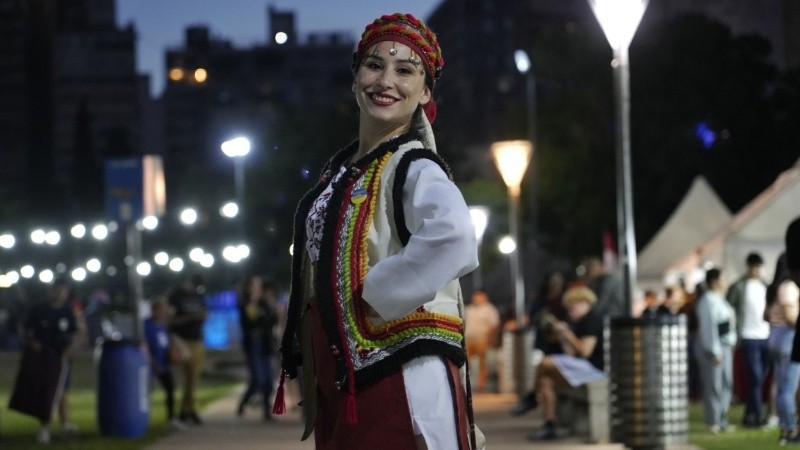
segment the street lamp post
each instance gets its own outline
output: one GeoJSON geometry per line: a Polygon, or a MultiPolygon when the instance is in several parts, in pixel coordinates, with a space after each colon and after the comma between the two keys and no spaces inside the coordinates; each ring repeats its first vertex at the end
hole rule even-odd
{"type": "Polygon", "coordinates": [[[251,144],[249,140],[245,137],[236,137],[236,138],[226,141],[221,144],[221,150],[227,156],[233,159],[234,163],[235,193],[237,203],[239,208],[238,229],[239,238],[245,240],[245,208],[244,204],[245,198],[245,182],[244,157],[250,152],[251,144]]]}
{"type": "MultiPolygon", "coordinates": [[[[472,222],[475,230],[475,234],[477,243],[478,253],[480,256],[480,250],[484,234],[487,227],[490,211],[488,207],[484,206],[470,206],[469,210],[472,222]]],[[[473,290],[476,289],[482,288],[482,283],[481,270],[480,265],[473,271],[473,290]]]]}
{"type": "Polygon", "coordinates": [[[526,77],[526,99],[527,103],[526,108],[527,119],[526,124],[528,138],[531,142],[535,142],[536,126],[536,84],[535,75],[533,71],[532,64],[528,54],[525,50],[517,49],[514,53],[515,64],[518,72],[526,77]]]}
{"type": "Polygon", "coordinates": [[[617,181],[616,196],[618,253],[623,267],[624,285],[624,294],[627,314],[631,315],[637,262],[633,213],[630,150],[630,100],[629,47],[638,26],[647,7],[648,0],[587,0],[599,23],[613,51],[612,65],[614,72],[616,129],[616,175],[617,181]]]}
{"type": "MultiPolygon", "coordinates": [[[[508,189],[509,205],[509,229],[511,237],[515,242],[520,243],[518,230],[520,185],[532,155],[533,149],[531,142],[524,140],[516,141],[503,141],[492,143],[492,152],[495,163],[508,189]]],[[[521,270],[520,244],[511,257],[511,275],[514,285],[514,294],[515,316],[517,323],[521,323],[524,315],[524,282],[521,270]]]]}
{"type": "MultiPolygon", "coordinates": [[[[536,85],[536,81],[531,59],[525,50],[519,49],[514,51],[514,59],[516,67],[519,73],[525,76],[526,82],[526,117],[527,139],[532,143],[537,142],[536,111],[537,106],[536,85]]],[[[528,175],[528,183],[531,231],[533,247],[534,253],[532,260],[536,262],[536,256],[535,252],[538,251],[538,245],[536,245],[537,225],[536,178],[536,168],[533,162],[533,155],[531,155],[532,170],[528,175]]]]}

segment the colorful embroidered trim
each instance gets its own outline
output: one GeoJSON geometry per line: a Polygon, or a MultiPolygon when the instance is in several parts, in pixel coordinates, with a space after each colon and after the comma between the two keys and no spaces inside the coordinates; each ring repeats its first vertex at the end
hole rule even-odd
{"type": "Polygon", "coordinates": [[[352,198],[354,191],[366,196],[363,202],[344,202],[335,233],[333,274],[334,307],[340,322],[340,334],[345,337],[346,357],[349,361],[348,376],[353,381],[355,371],[373,364],[390,356],[398,350],[422,339],[434,340],[460,348],[463,338],[461,329],[462,321],[459,317],[439,313],[425,312],[423,308],[403,318],[388,322],[378,327],[371,325],[368,314],[368,305],[360,298],[368,266],[368,231],[371,227],[380,190],[381,177],[387,162],[394,153],[388,153],[370,164],[346,190],[345,199],[352,198]]]}

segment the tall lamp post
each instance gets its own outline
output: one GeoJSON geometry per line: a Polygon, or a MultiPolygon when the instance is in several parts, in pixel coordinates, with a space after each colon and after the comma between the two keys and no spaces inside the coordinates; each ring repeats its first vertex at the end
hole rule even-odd
{"type": "Polygon", "coordinates": [[[527,118],[526,125],[528,138],[531,142],[535,142],[536,126],[536,83],[531,61],[528,54],[525,50],[517,49],[514,53],[514,61],[518,72],[526,77],[526,99],[527,103],[526,108],[527,118]]]}
{"type": "MultiPolygon", "coordinates": [[[[527,139],[532,143],[537,142],[536,111],[537,100],[536,91],[536,81],[531,59],[526,51],[518,48],[514,53],[514,59],[517,70],[520,74],[525,76],[526,82],[526,119],[527,139]]],[[[537,222],[536,187],[536,174],[534,169],[528,176],[529,200],[531,224],[531,234],[534,238],[533,242],[535,243],[537,222]]],[[[538,250],[538,246],[534,245],[533,250],[538,250]]],[[[536,260],[535,254],[532,260],[536,260]]],[[[530,159],[533,160],[533,154],[530,159]]]]}
{"type": "Polygon", "coordinates": [[[614,72],[616,131],[616,174],[617,180],[616,197],[618,254],[620,255],[624,274],[624,294],[627,314],[631,315],[637,262],[633,217],[630,145],[630,98],[629,47],[648,4],[648,0],[587,0],[599,23],[613,51],[612,67],[614,72]]]}
{"type": "MultiPolygon", "coordinates": [[[[515,242],[520,243],[518,230],[520,185],[531,158],[533,151],[532,142],[524,140],[516,141],[503,141],[492,143],[492,152],[495,163],[508,189],[509,205],[509,229],[511,237],[515,242]]],[[[524,282],[521,272],[520,244],[511,258],[511,275],[514,285],[515,318],[519,324],[524,316],[524,282]]]]}
{"type": "MultiPolygon", "coordinates": [[[[470,206],[469,210],[472,222],[475,230],[478,252],[480,255],[480,250],[484,233],[487,227],[490,214],[489,208],[485,206],[470,206]]],[[[482,288],[482,281],[480,265],[473,271],[473,290],[476,289],[482,288]]]]}
{"type": "Polygon", "coordinates": [[[238,234],[240,239],[245,240],[244,232],[245,210],[244,204],[245,198],[244,186],[245,182],[244,157],[251,151],[251,142],[245,137],[236,137],[236,138],[226,141],[221,144],[221,150],[227,156],[234,160],[235,190],[236,201],[239,207],[238,234]]]}

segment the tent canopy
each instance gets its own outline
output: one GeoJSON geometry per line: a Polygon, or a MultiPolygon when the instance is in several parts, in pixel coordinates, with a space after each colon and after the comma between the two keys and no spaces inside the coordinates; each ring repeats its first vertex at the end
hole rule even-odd
{"type": "MultiPolygon", "coordinates": [[[[766,280],[771,280],[774,274],[777,258],[784,249],[784,239],[786,228],[792,220],[800,215],[800,159],[793,167],[779,175],[776,181],[746,205],[729,221],[727,225],[696,248],[686,249],[679,258],[673,259],[666,274],[670,278],[685,275],[705,266],[714,265],[721,268],[729,281],[733,281],[744,273],[746,255],[752,252],[759,252],[764,259],[765,265],[762,274],[766,280]]],[[[697,210],[697,214],[704,214],[703,210],[697,210]]]]}
{"type": "Polygon", "coordinates": [[[677,260],[701,245],[730,223],[732,216],[730,212],[703,176],[696,177],[687,193],[667,221],[640,253],[638,259],[637,275],[639,287],[659,287],[663,284],[664,276],[677,260]]]}

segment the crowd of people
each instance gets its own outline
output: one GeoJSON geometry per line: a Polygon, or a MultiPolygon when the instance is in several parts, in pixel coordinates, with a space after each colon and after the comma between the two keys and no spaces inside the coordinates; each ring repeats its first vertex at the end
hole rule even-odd
{"type": "MultiPolygon", "coordinates": [[[[787,235],[787,251],[777,259],[773,278],[769,283],[763,278],[764,260],[757,252],[746,256],[743,275],[728,285],[720,268],[707,269],[704,280],[689,294],[679,285],[645,293],[636,315],[685,314],[689,317],[690,384],[699,384],[694,395],[702,399],[705,423],[712,434],[735,430],[729,419],[730,402],[738,397],[745,405],[742,427],[778,426],[780,443],[800,443],[796,416],[798,385],[800,381],[800,351],[795,344],[795,329],[800,309],[800,290],[797,283],[800,275],[800,221],[796,221],[787,235]],[[771,378],[772,388],[763,386],[771,378]],[[736,384],[743,386],[737,394],[736,384]]],[[[558,269],[547,273],[531,300],[524,323],[502,323],[500,312],[484,289],[474,290],[465,308],[465,351],[468,360],[474,362],[471,392],[488,392],[494,390],[489,354],[501,344],[504,326],[526,326],[536,329],[535,350],[540,356],[532,388],[510,411],[517,416],[540,407],[545,422],[530,434],[531,441],[557,439],[557,390],[573,388],[604,378],[603,337],[604,318],[624,315],[621,280],[614,272],[605,271],[599,258],[587,258],[578,266],[575,277],[558,269]]],[[[64,279],[58,279],[51,285],[46,302],[38,303],[27,314],[23,327],[24,351],[10,407],[39,419],[41,426],[36,441],[49,443],[53,416],[57,414],[63,435],[74,435],[78,428],[70,421],[69,400],[70,356],[81,334],[88,333],[83,312],[76,304],[72,288],[64,279]]],[[[203,277],[193,275],[171,293],[154,296],[150,301],[150,316],[143,325],[152,375],[164,389],[169,426],[175,431],[203,423],[196,409],[195,395],[204,365],[203,322],[208,318],[203,277]],[[182,399],[176,404],[174,370],[181,375],[182,399]]],[[[278,300],[278,286],[257,275],[242,280],[237,293],[237,307],[241,329],[241,346],[249,378],[234,414],[244,416],[249,409],[258,408],[264,421],[272,420],[276,386],[278,337],[285,326],[286,311],[278,300]]]]}
{"type": "MultiPolygon", "coordinates": [[[[57,278],[49,288],[46,301],[34,303],[25,314],[21,326],[22,355],[8,408],[36,418],[41,425],[35,440],[42,445],[51,441],[51,424],[54,414],[58,415],[62,437],[69,439],[77,434],[78,428],[70,419],[69,390],[71,375],[71,354],[77,349],[90,348],[107,340],[120,339],[115,333],[99,330],[94,334],[87,325],[86,312],[73,287],[63,278],[57,278]]],[[[188,425],[203,425],[198,413],[196,394],[205,365],[203,326],[209,315],[205,297],[205,281],[201,275],[193,275],[171,292],[152,296],[139,311],[147,315],[142,327],[142,347],[153,378],[164,389],[166,414],[170,429],[180,431],[188,425]],[[176,389],[179,380],[181,388],[180,403],[176,404],[176,389]],[[177,380],[174,372],[181,375],[177,380]]],[[[279,321],[278,286],[256,275],[242,282],[237,294],[237,309],[239,313],[242,339],[241,346],[249,376],[249,383],[236,412],[241,417],[250,406],[253,398],[258,397],[264,420],[271,420],[271,399],[275,378],[276,339],[279,321]]],[[[90,297],[97,297],[96,291],[90,297]]]]}
{"type": "MultiPolygon", "coordinates": [[[[666,287],[661,294],[655,290],[645,290],[641,303],[631,312],[634,316],[653,317],[660,315],[684,314],[688,317],[689,389],[691,398],[702,398],[705,423],[711,433],[728,432],[736,428],[729,421],[729,409],[735,393],[735,381],[743,386],[739,398],[746,405],[742,426],[756,428],[778,426],[780,444],[800,443],[796,416],[798,387],[800,376],[800,345],[796,344],[795,329],[800,308],[800,222],[800,218],[790,225],[786,237],[786,252],[777,260],[773,280],[767,284],[762,275],[764,259],[756,252],[747,255],[744,274],[729,286],[721,269],[713,267],[708,269],[703,280],[690,293],[679,285],[666,287]],[[764,385],[771,370],[773,388],[764,385]],[[769,405],[765,407],[764,392],[769,392],[769,405]]],[[[589,258],[576,271],[583,276],[571,281],[564,273],[554,272],[547,274],[529,310],[528,325],[536,330],[535,352],[540,354],[533,391],[523,396],[510,412],[519,416],[542,405],[545,424],[529,436],[533,440],[557,438],[554,389],[579,386],[603,376],[603,359],[596,354],[598,342],[602,350],[603,317],[623,316],[620,279],[616,275],[604,272],[599,258],[589,258]]]]}

